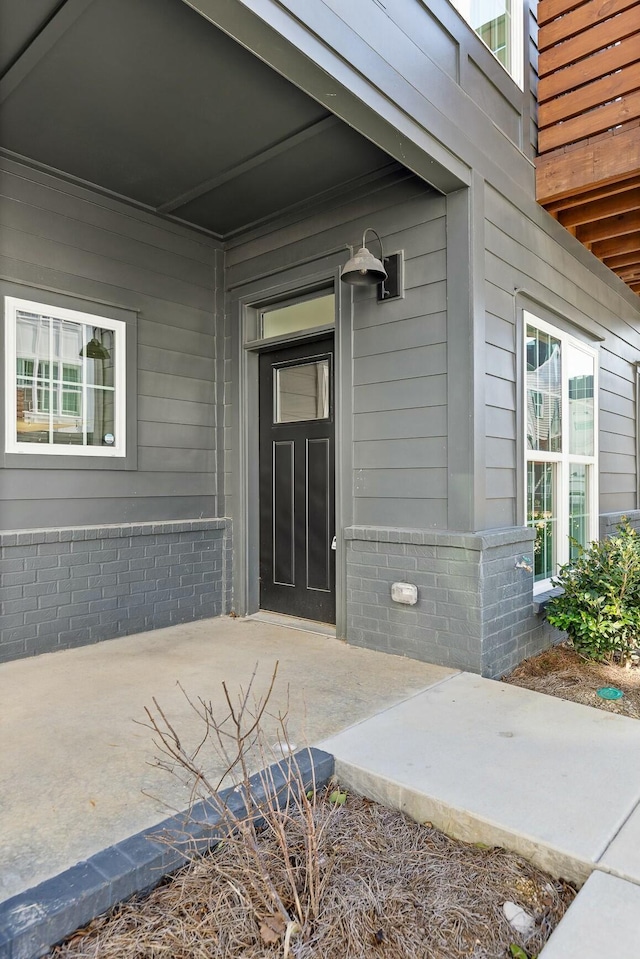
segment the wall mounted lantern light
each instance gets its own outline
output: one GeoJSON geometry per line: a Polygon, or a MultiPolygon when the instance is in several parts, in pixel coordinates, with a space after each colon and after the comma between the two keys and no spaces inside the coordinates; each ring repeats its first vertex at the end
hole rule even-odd
{"type": "Polygon", "coordinates": [[[378,301],[402,297],[402,254],[397,252],[385,258],[381,239],[375,230],[368,228],[364,230],[361,247],[353,257],[346,263],[341,272],[341,280],[349,285],[358,286],[378,286],[378,301]],[[375,258],[366,246],[366,235],[370,231],[377,239],[380,246],[380,259],[375,258]]]}

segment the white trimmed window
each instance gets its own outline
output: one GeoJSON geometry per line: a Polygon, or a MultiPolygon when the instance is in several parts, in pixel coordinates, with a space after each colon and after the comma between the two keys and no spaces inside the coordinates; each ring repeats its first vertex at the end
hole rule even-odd
{"type": "Polygon", "coordinates": [[[576,557],[579,546],[585,546],[598,536],[597,401],[597,354],[591,347],[524,311],[525,331],[526,439],[526,524],[536,530],[534,545],[534,592],[549,588],[560,566],[576,557]]]}
{"type": "Polygon", "coordinates": [[[452,0],[454,5],[519,86],[523,86],[523,27],[522,4],[514,0],[452,0]]]}
{"type": "Polygon", "coordinates": [[[125,322],[11,297],[5,297],[6,409],[6,451],[12,453],[123,457],[126,451],[125,422],[125,322]]]}

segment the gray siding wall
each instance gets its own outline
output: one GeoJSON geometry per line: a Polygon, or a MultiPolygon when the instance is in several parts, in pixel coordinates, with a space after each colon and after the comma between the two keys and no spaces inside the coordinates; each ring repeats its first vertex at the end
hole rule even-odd
{"type": "MultiPolygon", "coordinates": [[[[226,332],[225,405],[227,474],[225,492],[226,514],[237,517],[238,481],[232,467],[239,440],[233,428],[240,344],[236,298],[238,291],[255,290],[258,298],[304,263],[313,270],[314,254],[320,262],[327,250],[344,249],[340,256],[343,264],[349,256],[348,244],[359,247],[364,227],[372,225],[381,236],[386,252],[405,251],[405,297],[379,305],[374,289],[355,289],[350,303],[350,288],[343,287],[346,305],[339,320],[351,344],[351,355],[342,359],[350,365],[353,447],[353,472],[343,478],[352,497],[353,521],[366,524],[446,526],[447,490],[446,229],[445,200],[411,178],[353,203],[343,205],[227,251],[227,286],[231,288],[226,332]]],[[[371,250],[377,253],[377,241],[371,236],[371,250]]]]}
{"type": "Polygon", "coordinates": [[[384,244],[388,250],[404,249],[405,259],[405,299],[380,305],[374,291],[354,296],[353,319],[353,462],[354,523],[363,524],[403,526],[445,527],[447,519],[447,317],[445,200],[439,196],[392,207],[391,216],[386,218],[384,244]]]}
{"type": "Polygon", "coordinates": [[[573,332],[598,348],[600,372],[600,513],[636,509],[636,364],[640,359],[640,311],[625,285],[609,274],[605,282],[598,262],[584,263],[582,246],[534,205],[528,218],[491,187],[485,188],[486,227],[486,393],[487,481],[486,528],[522,524],[524,516],[518,485],[523,484],[518,434],[522,435],[521,410],[518,399],[519,365],[523,360],[518,343],[519,305],[535,313],[546,309],[572,325],[573,332]],[[554,238],[554,232],[562,239],[562,247],[554,238]],[[575,246],[575,256],[568,250],[566,246],[575,246]]]}
{"type": "Polygon", "coordinates": [[[217,516],[216,401],[216,288],[223,256],[214,242],[180,226],[165,223],[147,213],[8,161],[2,161],[0,207],[0,292],[46,301],[49,294],[69,298],[68,305],[81,309],[84,301],[93,307],[133,312],[131,347],[137,346],[136,392],[126,398],[133,416],[132,444],[137,426],[137,469],[124,468],[123,462],[69,459],[66,468],[43,457],[25,457],[20,469],[6,460],[0,482],[0,528],[17,529],[217,516]]]}
{"type": "MultiPolygon", "coordinates": [[[[518,310],[538,304],[600,341],[601,513],[630,510],[636,504],[636,363],[640,349],[640,312],[634,296],[534,202],[532,157],[535,140],[535,56],[521,92],[447,1],[401,0],[387,7],[370,1],[255,0],[256,17],[246,5],[200,0],[196,7],[211,7],[233,35],[404,164],[452,195],[444,199],[413,178],[390,175],[347,199],[335,199],[227,244],[224,255],[214,242],[128,206],[6,161],[0,221],[3,245],[0,272],[7,290],[41,291],[132,313],[137,345],[133,415],[138,434],[134,461],[97,467],[87,460],[71,469],[32,459],[27,469],[6,462],[0,489],[0,528],[83,527],[224,515],[235,517],[235,553],[236,586],[254,560],[245,533],[256,504],[255,474],[238,417],[256,414],[246,401],[252,386],[242,381],[241,304],[293,290],[320,269],[333,278],[368,225],[380,232],[388,252],[405,249],[406,293],[401,301],[378,305],[371,290],[340,290],[340,456],[341,524],[355,530],[337,563],[352,564],[351,594],[342,598],[354,641],[428,659],[447,647],[441,658],[494,676],[541,645],[545,626],[532,617],[530,574],[523,567],[522,440],[519,369],[522,333],[518,310]],[[405,571],[423,574],[423,608],[410,614],[389,605],[388,588],[405,571]],[[511,528],[505,538],[437,539],[447,527],[471,531],[511,528]],[[221,289],[226,291],[223,351],[216,347],[221,289]],[[239,495],[243,462],[249,489],[246,504],[239,495]],[[368,578],[354,569],[368,565],[376,568],[368,578]]],[[[5,614],[25,617],[3,634],[17,643],[47,636],[50,584],[38,596],[5,594],[5,602],[30,602],[5,614]]],[[[34,569],[6,567],[9,575],[42,577],[12,582],[10,589],[65,582],[66,547],[34,569]]],[[[97,607],[73,613],[89,620],[67,624],[97,638],[113,610],[97,607]]],[[[525,23],[531,50],[535,45],[535,17],[525,23]]],[[[85,602],[113,601],[103,594],[85,602]]]]}

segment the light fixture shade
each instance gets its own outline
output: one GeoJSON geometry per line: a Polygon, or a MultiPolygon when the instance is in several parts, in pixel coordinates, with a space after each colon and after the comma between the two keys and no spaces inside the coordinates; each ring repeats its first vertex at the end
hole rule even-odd
{"type": "Polygon", "coordinates": [[[104,360],[109,359],[111,355],[109,350],[94,336],[79,352],[79,356],[85,356],[89,359],[95,359],[104,360]]]}
{"type": "Polygon", "coordinates": [[[373,256],[364,245],[345,265],[341,272],[341,280],[346,283],[357,286],[375,286],[387,279],[387,273],[381,261],[373,256]]]}

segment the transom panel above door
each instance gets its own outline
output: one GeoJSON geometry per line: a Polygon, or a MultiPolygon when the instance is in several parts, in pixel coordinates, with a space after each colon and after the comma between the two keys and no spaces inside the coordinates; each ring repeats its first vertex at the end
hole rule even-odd
{"type": "Polygon", "coordinates": [[[332,547],[335,529],[334,462],[334,353],[332,336],[264,352],[260,355],[260,606],[264,609],[328,623],[335,623],[335,551],[332,547]]]}

